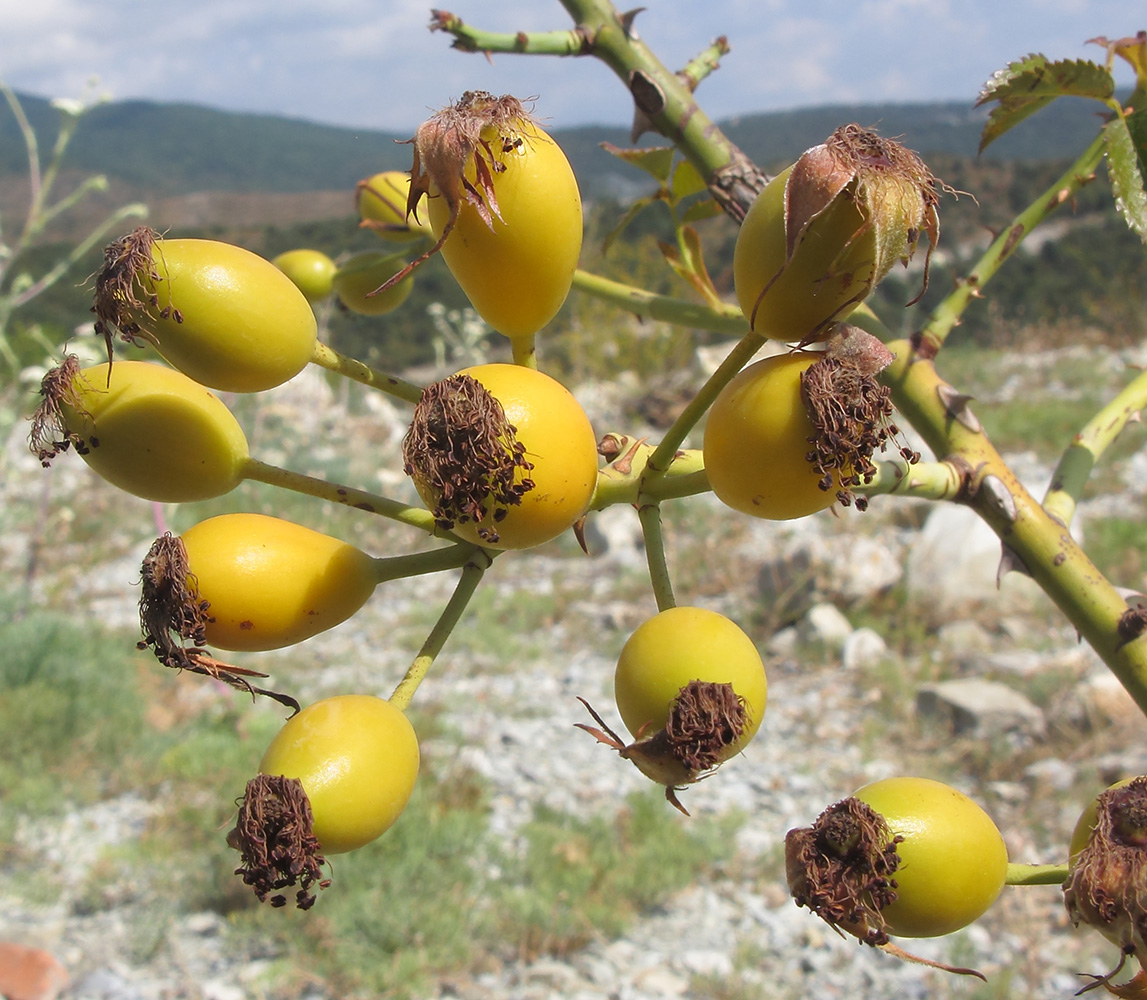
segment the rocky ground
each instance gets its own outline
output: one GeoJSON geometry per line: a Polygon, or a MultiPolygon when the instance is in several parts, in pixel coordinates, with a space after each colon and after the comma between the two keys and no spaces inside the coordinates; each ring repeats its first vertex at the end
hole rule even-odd
{"type": "MultiPolygon", "coordinates": [[[[1001,826],[1013,861],[1059,862],[1085,788],[1147,766],[1139,718],[1102,667],[1023,578],[1011,575],[995,590],[998,543],[962,509],[876,500],[866,516],[824,514],[782,526],[725,516],[712,498],[693,498],[666,512],[680,594],[762,628],[770,686],[765,725],[743,756],[683,795],[699,817],[739,810],[748,816],[737,835],[738,863],[677,894],[614,940],[599,939],[562,958],[492,955],[479,972],[445,975],[430,995],[475,1000],[703,997],[800,997],[1068,996],[1080,987],[1077,970],[1101,971],[1114,951],[1068,928],[1057,888],[1009,889],[985,919],[950,939],[912,943],[920,956],[980,967],[991,981],[987,988],[899,961],[838,937],[787,898],[776,850],[788,828],[810,822],[823,806],[868,780],[906,771],[926,774],[930,755],[943,759],[946,778],[977,796],[1001,826]],[[1038,680],[1049,675],[1060,683],[1050,696],[1038,680]],[[986,765],[976,751],[987,745],[996,756],[986,765]]],[[[578,694],[611,713],[609,687],[616,650],[654,605],[641,584],[640,537],[632,510],[609,510],[591,520],[592,559],[562,547],[497,563],[485,585],[498,588],[491,616],[507,616],[517,596],[536,602],[550,594],[553,613],[527,641],[508,641],[504,655],[476,641],[447,646],[445,667],[426,682],[462,748],[426,746],[426,754],[478,772],[491,786],[492,827],[510,844],[538,801],[564,811],[609,810],[646,779],[570,723],[581,720],[578,694]]],[[[59,996],[95,1000],[235,1000],[277,996],[270,957],[232,946],[225,916],[212,912],[180,913],[138,947],[153,901],[125,886],[120,897],[93,913],[78,905],[75,889],[106,848],[140,838],[161,802],[129,794],[17,827],[17,849],[38,861],[54,895],[0,878],[0,940],[44,949],[62,963],[71,980],[59,996]]],[[[2,496],[9,524],[49,526],[53,543],[34,550],[25,531],[0,538],[0,569],[7,574],[34,568],[29,585],[46,605],[70,604],[111,624],[134,624],[139,558],[153,532],[145,506],[133,505],[131,525],[101,534],[96,567],[83,560],[92,521],[124,508],[75,461],[58,463],[47,491],[39,467],[19,451],[24,429],[15,429],[6,452],[2,496]]],[[[269,461],[320,466],[347,439],[369,443],[340,474],[386,493],[403,488],[393,472],[370,481],[376,461],[392,468],[402,420],[388,404],[347,412],[319,379],[305,378],[262,405],[252,434],[253,450],[269,461]]],[[[314,667],[309,695],[384,687],[400,676],[411,649],[378,641],[399,634],[447,599],[452,580],[427,578],[389,587],[347,624],[306,644],[314,667]]],[[[1117,504],[1141,505],[1147,488],[1147,451],[1125,464],[1117,504]]],[[[590,386],[579,394],[601,430],[618,410],[608,390],[590,386]]],[[[1014,464],[1035,489],[1050,475],[1032,455],[1016,455],[1014,464]]],[[[296,984],[291,997],[329,997],[322,983],[296,984]]]]}

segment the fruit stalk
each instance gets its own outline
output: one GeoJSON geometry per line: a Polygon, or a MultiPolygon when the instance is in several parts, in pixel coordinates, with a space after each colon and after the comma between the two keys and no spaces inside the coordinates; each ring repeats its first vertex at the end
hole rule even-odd
{"type": "Polygon", "coordinates": [[[392,519],[421,529],[432,534],[437,530],[433,516],[429,511],[376,495],[368,492],[267,464],[252,458],[246,462],[243,470],[244,478],[287,489],[334,503],[352,507],[392,519]]]}
{"type": "Polygon", "coordinates": [[[475,547],[464,567],[455,590],[439,618],[402,679],[389,699],[391,705],[403,712],[407,710],[414,695],[449,636],[458,623],[485,572],[493,562],[493,554],[475,547]]]}
{"type": "Polygon", "coordinates": [[[423,391],[421,387],[393,375],[387,374],[364,363],[341,353],[321,341],[316,341],[311,361],[318,366],[408,402],[417,403],[423,391]]]}
{"type": "Polygon", "coordinates": [[[657,294],[578,269],[575,273],[573,287],[584,293],[617,306],[635,315],[673,324],[743,337],[747,329],[747,324],[741,310],[732,303],[720,310],[707,305],[657,294]]]}

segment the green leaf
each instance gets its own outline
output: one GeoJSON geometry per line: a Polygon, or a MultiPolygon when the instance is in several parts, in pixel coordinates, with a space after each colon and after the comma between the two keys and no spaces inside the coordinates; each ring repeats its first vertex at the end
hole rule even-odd
{"type": "MultiPolygon", "coordinates": [[[[1147,192],[1145,188],[1141,145],[1138,150],[1127,120],[1121,116],[1112,119],[1104,128],[1109,175],[1111,180],[1116,206],[1128,225],[1143,241],[1147,243],[1147,192]]],[[[1136,129],[1142,138],[1144,123],[1137,120],[1136,129]]]]}
{"type": "Polygon", "coordinates": [[[681,230],[683,248],[659,241],[658,245],[663,255],[674,271],[700,293],[710,305],[720,305],[720,297],[713,285],[704,262],[702,245],[696,230],[687,225],[681,230]]]}
{"type": "Polygon", "coordinates": [[[690,223],[722,215],[723,211],[714,199],[706,198],[689,206],[681,216],[682,223],[690,223]]]}
{"type": "Polygon", "coordinates": [[[672,203],[676,204],[691,195],[698,193],[707,189],[707,185],[704,179],[694,165],[689,160],[680,160],[673,172],[673,178],[671,186],[672,196],[672,203]]]}
{"type": "Polygon", "coordinates": [[[1049,61],[1044,55],[1032,54],[999,71],[985,84],[976,103],[976,107],[995,101],[999,106],[993,110],[983,131],[979,148],[981,152],[993,141],[1056,98],[1063,96],[1075,96],[1107,101],[1114,93],[1114,80],[1109,70],[1093,62],[1082,60],[1049,61]]]}
{"type": "Polygon", "coordinates": [[[619,147],[604,141],[600,146],[608,153],[647,172],[662,184],[666,185],[672,169],[673,159],[675,151],[674,147],[630,148],[619,147]]]}

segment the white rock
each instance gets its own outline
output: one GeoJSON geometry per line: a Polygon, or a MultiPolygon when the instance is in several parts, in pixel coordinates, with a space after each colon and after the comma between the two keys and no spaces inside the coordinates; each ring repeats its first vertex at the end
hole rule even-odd
{"type": "Polygon", "coordinates": [[[935,718],[946,722],[956,734],[979,736],[1017,732],[1029,735],[1041,735],[1047,726],[1042,711],[1020,692],[1001,683],[974,678],[947,681],[922,686],[917,693],[917,710],[922,716],[935,718]]]}
{"type": "Polygon", "coordinates": [[[858,669],[872,666],[881,661],[888,653],[887,644],[877,632],[870,628],[866,627],[853,631],[844,641],[842,652],[842,663],[846,669],[858,669]]]}
{"type": "Polygon", "coordinates": [[[831,649],[840,650],[853,629],[845,615],[834,605],[825,603],[812,606],[799,626],[803,637],[808,641],[821,642],[831,649]]]}

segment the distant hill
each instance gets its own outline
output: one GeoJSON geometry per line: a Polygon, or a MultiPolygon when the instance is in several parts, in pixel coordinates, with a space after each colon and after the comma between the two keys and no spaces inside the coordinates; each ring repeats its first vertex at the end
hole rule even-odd
{"type": "MultiPolygon", "coordinates": [[[[384,169],[409,169],[411,148],[396,141],[408,137],[367,130],[358,130],[275,116],[226,112],[200,106],[132,100],[107,104],[91,110],[72,142],[67,166],[84,173],[104,173],[122,190],[151,199],[210,191],[280,193],[349,190],[358,179],[384,169]]],[[[721,124],[750,157],[766,167],[790,160],[825,137],[838,125],[854,121],[876,127],[925,155],[940,153],[974,157],[987,111],[954,103],[845,105],[743,116],[721,124]]],[[[988,148],[985,158],[1039,160],[1062,157],[1084,147],[1094,133],[1097,103],[1080,100],[1060,100],[988,148]]],[[[645,186],[639,174],[601,151],[602,140],[627,146],[627,129],[586,127],[554,131],[574,166],[587,196],[629,193],[634,185],[645,186]]],[[[26,163],[17,125],[6,107],[0,106],[0,180],[25,173],[26,163]]],[[[56,129],[56,113],[44,98],[20,95],[43,149],[50,150],[56,129]]]]}

